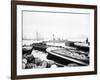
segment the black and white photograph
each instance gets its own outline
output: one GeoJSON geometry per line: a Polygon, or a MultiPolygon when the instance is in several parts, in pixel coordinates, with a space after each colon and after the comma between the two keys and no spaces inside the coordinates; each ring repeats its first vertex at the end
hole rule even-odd
{"type": "Polygon", "coordinates": [[[62,12],[36,11],[33,10],[31,11],[26,10],[25,12],[23,9],[22,14],[22,18],[23,16],[22,23],[23,23],[22,30],[22,68],[25,69],[33,69],[42,68],[40,69],[47,68],[52,68],[67,67],[86,66],[90,65],[89,64],[90,56],[89,57],[90,51],[89,52],[90,46],[90,17],[89,19],[90,15],[87,13],[76,13],[68,11],[69,12],[62,12]]]}
{"type": "Polygon", "coordinates": [[[53,77],[64,76],[83,75],[96,74],[97,68],[96,69],[97,63],[97,36],[96,31],[97,33],[97,24],[96,26],[97,20],[97,15],[96,17],[97,11],[97,7],[92,5],[65,4],[57,3],[52,3],[34,2],[30,2],[19,1],[15,2],[12,2],[12,53],[12,77],[19,79],[26,78],[34,78],[53,77]]]}

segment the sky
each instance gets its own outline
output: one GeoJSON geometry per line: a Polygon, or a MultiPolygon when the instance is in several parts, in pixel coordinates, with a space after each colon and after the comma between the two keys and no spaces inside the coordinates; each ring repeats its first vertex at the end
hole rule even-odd
{"type": "Polygon", "coordinates": [[[88,14],[72,13],[67,13],[51,12],[47,12],[31,11],[23,11],[23,38],[33,39],[36,38],[36,34],[38,31],[38,35],[44,38],[45,39],[52,39],[53,37],[53,33],[55,38],[70,39],[79,39],[79,38],[81,39],[88,38],[86,37],[91,38],[89,37],[90,35],[90,21],[89,19],[90,15],[88,14]]]}

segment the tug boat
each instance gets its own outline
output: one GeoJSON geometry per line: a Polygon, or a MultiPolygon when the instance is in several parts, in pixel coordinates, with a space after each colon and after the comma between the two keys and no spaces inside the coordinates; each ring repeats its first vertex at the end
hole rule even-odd
{"type": "Polygon", "coordinates": [[[78,43],[74,43],[74,46],[78,48],[77,49],[85,51],[89,51],[89,45],[85,43],[81,43],[77,42],[78,43]]]}
{"type": "Polygon", "coordinates": [[[31,54],[32,50],[33,50],[32,46],[26,45],[24,46],[22,46],[22,54],[31,54]]]}
{"type": "Polygon", "coordinates": [[[47,46],[45,43],[41,42],[39,43],[33,43],[33,45],[32,43],[33,49],[41,51],[46,52],[47,46]]]}

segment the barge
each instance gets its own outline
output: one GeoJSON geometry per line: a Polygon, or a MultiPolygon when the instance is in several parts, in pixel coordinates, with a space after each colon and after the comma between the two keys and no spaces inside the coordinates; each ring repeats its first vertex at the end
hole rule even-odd
{"type": "Polygon", "coordinates": [[[73,63],[77,64],[81,66],[85,66],[89,65],[89,59],[86,55],[85,57],[85,54],[81,54],[81,55],[77,53],[71,52],[67,50],[62,48],[50,47],[46,49],[48,53],[48,54],[47,58],[53,60],[58,63],[65,65],[67,65],[71,63],[73,63]]]}

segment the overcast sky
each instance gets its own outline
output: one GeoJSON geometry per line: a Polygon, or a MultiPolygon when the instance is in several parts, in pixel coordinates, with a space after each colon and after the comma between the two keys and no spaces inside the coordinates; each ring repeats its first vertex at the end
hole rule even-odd
{"type": "Polygon", "coordinates": [[[68,13],[61,13],[47,12],[43,12],[29,11],[31,12],[27,11],[23,11],[23,38],[27,38],[31,39],[36,37],[36,32],[38,32],[40,36],[44,38],[45,39],[52,39],[53,37],[53,33],[56,39],[57,38],[59,37],[65,39],[79,38],[83,39],[81,38],[86,38],[86,37],[90,38],[89,36],[90,30],[89,32],[90,25],[89,14],[84,14],[68,13]]]}

